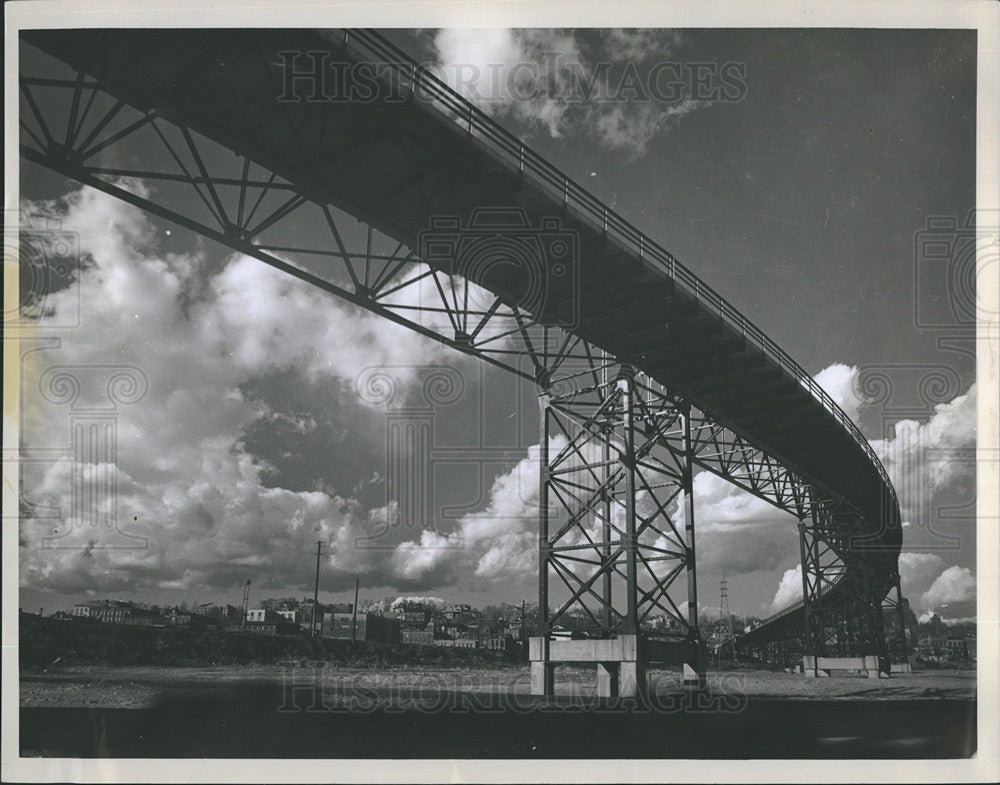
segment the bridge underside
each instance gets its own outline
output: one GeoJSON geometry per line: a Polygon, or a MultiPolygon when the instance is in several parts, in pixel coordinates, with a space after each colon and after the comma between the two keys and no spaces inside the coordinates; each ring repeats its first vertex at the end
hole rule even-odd
{"type": "MultiPolygon", "coordinates": [[[[551,690],[552,651],[600,662],[586,646],[564,647],[557,635],[571,615],[586,617],[586,640],[677,644],[694,675],[704,672],[698,620],[693,473],[710,471],[799,519],[805,601],[737,641],[741,650],[778,658],[792,648],[811,655],[838,652],[887,657],[883,600],[898,583],[897,560],[901,538],[898,505],[884,471],[858,430],[814,382],[761,332],[667,253],[370,31],[260,31],[85,30],[24,32],[21,41],[56,59],[36,55],[37,73],[21,73],[22,157],[107,193],[451,347],[538,383],[540,397],[539,592],[542,693],[551,690]],[[277,53],[321,51],[345,63],[378,62],[394,79],[385,92],[365,101],[309,101],[290,98],[277,53]]],[[[601,682],[633,694],[642,689],[642,668],[627,679],[605,663],[601,682]]]]}

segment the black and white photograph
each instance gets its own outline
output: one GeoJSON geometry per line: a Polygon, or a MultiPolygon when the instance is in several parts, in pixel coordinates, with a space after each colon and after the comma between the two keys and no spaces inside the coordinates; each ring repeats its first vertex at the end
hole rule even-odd
{"type": "Polygon", "coordinates": [[[3,781],[885,781],[998,780],[1000,264],[1000,5],[976,0],[903,3],[432,3],[113,4],[25,0],[5,4],[3,781]]]}

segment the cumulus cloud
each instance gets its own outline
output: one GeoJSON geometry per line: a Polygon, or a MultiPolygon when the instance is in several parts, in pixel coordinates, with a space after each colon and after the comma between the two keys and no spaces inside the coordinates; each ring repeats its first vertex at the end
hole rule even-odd
{"type": "MultiPolygon", "coordinates": [[[[25,378],[36,379],[49,366],[68,365],[101,405],[108,405],[99,375],[111,365],[135,365],[144,374],[147,390],[141,402],[119,406],[115,414],[116,452],[101,460],[64,451],[47,460],[22,463],[25,514],[20,531],[22,587],[73,594],[104,586],[107,573],[113,588],[180,589],[237,585],[251,573],[264,586],[289,587],[307,584],[309,552],[318,538],[327,542],[328,588],[347,587],[359,573],[369,585],[390,585],[395,578],[385,552],[357,550],[354,541],[378,526],[380,511],[366,509],[342,489],[302,492],[267,486],[262,478],[268,464],[247,452],[241,437],[251,423],[287,418],[241,392],[246,381],[276,372],[293,372],[303,385],[343,385],[374,364],[409,366],[462,359],[444,347],[334,298],[239,254],[211,266],[202,252],[163,253],[157,228],[137,208],[85,187],[57,200],[22,204],[24,223],[53,223],[78,233],[84,261],[75,286],[47,297],[48,320],[62,324],[64,314],[83,302],[82,326],[66,338],[25,355],[25,378]],[[109,522],[113,516],[148,546],[140,550],[111,527],[94,525],[97,515],[109,522]],[[79,498],[104,500],[80,505],[79,498]]],[[[23,401],[22,433],[25,445],[64,449],[70,434],[70,406],[55,404],[29,386],[23,401]]],[[[314,418],[302,416],[285,423],[303,434],[319,427],[314,418]]],[[[130,182],[128,188],[143,190],[143,183],[130,182]]]]}
{"type": "Polygon", "coordinates": [[[658,82],[651,88],[649,65],[670,58],[682,42],[675,31],[618,29],[586,32],[561,29],[439,29],[433,39],[438,74],[458,92],[490,114],[512,117],[531,130],[538,129],[555,138],[568,134],[588,133],[605,146],[640,155],[658,131],[678,122],[684,116],[713,103],[686,95],[675,98],[660,91],[658,82]]]}
{"type": "MultiPolygon", "coordinates": [[[[538,446],[510,470],[495,479],[485,508],[460,520],[453,533],[426,531],[392,549],[358,548],[355,541],[385,530],[393,506],[367,509],[347,490],[320,483],[307,491],[268,486],[269,462],[248,452],[243,439],[250,426],[304,435],[324,426],[314,415],[279,413],[245,391],[248,380],[285,372],[310,385],[344,384],[374,364],[408,366],[439,361],[448,349],[312,289],[244,256],[235,255],[214,266],[200,253],[160,253],[158,228],[134,207],[85,187],[58,201],[24,204],[25,220],[54,221],[79,232],[86,260],[77,285],[88,309],[73,339],[34,354],[35,373],[56,364],[99,368],[114,363],[136,365],[146,376],[148,390],[143,401],[117,409],[118,453],[107,466],[69,456],[25,466],[23,486],[29,511],[21,524],[22,586],[67,593],[94,590],[110,570],[111,588],[193,590],[238,585],[251,573],[260,584],[278,589],[305,585],[315,539],[330,543],[325,563],[327,588],[348,588],[357,574],[370,586],[433,587],[472,575],[485,580],[530,581],[534,576],[537,541],[538,446]],[[108,551],[110,532],[93,528],[85,512],[75,508],[73,491],[95,490],[104,483],[115,486],[100,511],[148,541],[144,551],[108,551]],[[59,549],[41,546],[55,538],[59,549]]],[[[769,535],[775,519],[770,506],[703,472],[695,480],[702,561],[732,572],[771,565],[778,551],[769,535]]],[[[69,427],[69,410],[31,395],[25,400],[24,433],[27,444],[64,444],[69,427]]],[[[72,291],[53,294],[48,305],[55,320],[75,304],[72,291]]],[[[565,442],[557,437],[549,447],[559,451],[565,442]]]]}
{"type": "Polygon", "coordinates": [[[845,412],[852,420],[857,421],[860,407],[863,401],[856,391],[856,382],[859,372],[858,367],[839,363],[835,363],[822,370],[814,376],[815,380],[845,412]]]}
{"type": "Polygon", "coordinates": [[[899,555],[899,567],[901,582],[901,588],[905,596],[922,592],[944,567],[944,560],[936,554],[905,551],[899,555]]]}
{"type": "MultiPolygon", "coordinates": [[[[737,487],[711,472],[703,471],[694,476],[693,487],[699,568],[730,576],[761,571],[775,570],[796,546],[797,538],[796,519],[765,501],[737,487]]],[[[680,506],[684,498],[680,495],[671,512],[680,520],[680,506]]]]}
{"type": "Polygon", "coordinates": [[[802,578],[802,565],[798,563],[795,567],[784,572],[771,604],[770,613],[776,613],[802,599],[803,595],[802,578]]]}
{"type": "Polygon", "coordinates": [[[969,568],[956,566],[952,566],[943,571],[934,581],[930,588],[923,594],[922,600],[925,605],[934,608],[946,605],[969,602],[975,600],[976,579],[969,568]]]}
{"type": "MultiPolygon", "coordinates": [[[[964,394],[959,395],[949,402],[935,405],[933,413],[925,423],[910,419],[895,422],[891,436],[869,441],[887,471],[898,495],[905,525],[928,529],[934,529],[932,517],[937,514],[935,498],[944,488],[973,480],[975,462],[963,456],[976,446],[976,410],[977,388],[974,382],[964,394]]],[[[866,404],[858,383],[859,367],[836,363],[820,371],[814,378],[844,410],[855,421],[866,404]]]]}
{"type": "MultiPolygon", "coordinates": [[[[538,445],[534,445],[512,469],[496,477],[483,510],[463,517],[449,535],[427,530],[397,546],[392,556],[393,572],[416,586],[427,588],[446,584],[460,575],[472,574],[480,578],[528,585],[536,574],[538,495],[538,445]]],[[[700,472],[694,479],[699,566],[729,575],[775,569],[798,540],[793,518],[763,501],[708,472],[700,472]]],[[[682,528],[683,493],[678,493],[666,508],[667,514],[682,528]]],[[[642,543],[659,547],[678,547],[649,529],[641,537],[642,543]]],[[[651,514],[655,509],[644,490],[636,495],[639,515],[651,514]]],[[[599,522],[589,516],[583,524],[593,539],[600,539],[599,522]]],[[[587,539],[575,529],[564,536],[563,544],[583,544],[587,539]]],[[[550,440],[550,454],[555,455],[567,443],[561,435],[550,440]]],[[[622,507],[612,507],[612,516],[620,526],[625,517],[622,507]]],[[[664,572],[672,566],[668,561],[653,562],[653,571],[664,572]]],[[[553,502],[551,521],[562,520],[561,509],[553,502]]],[[[592,567],[577,564],[575,571],[584,578],[592,567]]],[[[573,468],[569,460],[562,468],[573,468]]]]}
{"type": "Polygon", "coordinates": [[[912,523],[933,528],[933,519],[938,513],[935,497],[948,486],[974,482],[975,462],[965,457],[976,446],[976,408],[977,388],[973,383],[966,393],[947,403],[937,404],[933,415],[924,423],[907,419],[896,423],[891,437],[872,441],[872,445],[889,474],[899,497],[904,517],[912,523]]]}
{"type": "MultiPolygon", "coordinates": [[[[921,605],[931,608],[920,619],[928,619],[934,608],[954,603],[968,602],[975,599],[975,578],[967,568],[953,566],[941,571],[944,561],[936,554],[912,552],[902,552],[899,559],[900,576],[904,595],[916,594],[933,579],[933,584],[921,595],[921,605]]],[[[781,577],[770,607],[770,613],[775,613],[802,599],[802,564],[796,564],[793,568],[786,570],[781,577]]]]}
{"type": "MultiPolygon", "coordinates": [[[[418,540],[409,540],[398,545],[392,556],[395,573],[419,585],[441,585],[461,574],[472,574],[483,579],[525,580],[536,572],[536,561],[530,556],[537,548],[537,530],[540,445],[534,445],[528,449],[528,455],[507,472],[497,476],[492,485],[487,503],[482,511],[464,516],[453,531],[447,535],[424,530],[418,540]]],[[[565,444],[565,438],[555,436],[550,442],[550,452],[561,450],[565,444]]]]}
{"type": "MultiPolygon", "coordinates": [[[[924,424],[910,419],[895,423],[893,434],[889,438],[869,440],[886,469],[897,491],[906,527],[914,521],[926,529],[934,512],[934,496],[947,487],[968,479],[975,465],[955,459],[955,451],[975,447],[975,419],[976,385],[972,384],[966,393],[947,403],[937,405],[932,416],[924,424]]],[[[941,573],[944,563],[940,556],[930,553],[904,551],[898,558],[903,594],[916,595],[923,591],[922,602],[934,606],[949,602],[942,597],[954,597],[956,602],[973,599],[974,579],[966,568],[953,567],[941,573]]],[[[859,367],[836,362],[817,373],[814,378],[853,420],[857,420],[867,402],[861,393],[858,381],[859,367]]],[[[783,573],[772,601],[771,612],[776,612],[802,598],[801,564],[783,573]]]]}

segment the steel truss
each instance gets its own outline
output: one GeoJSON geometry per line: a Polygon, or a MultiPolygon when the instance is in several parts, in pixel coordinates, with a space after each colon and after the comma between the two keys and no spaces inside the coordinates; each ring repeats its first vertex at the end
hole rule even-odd
{"type": "Polygon", "coordinates": [[[806,645],[816,650],[861,645],[883,647],[880,598],[841,561],[846,535],[832,524],[846,517],[861,521],[860,513],[845,500],[832,498],[789,466],[627,364],[562,327],[546,323],[464,278],[462,267],[443,269],[425,264],[419,250],[391,238],[362,217],[347,215],[243,154],[226,149],[158,111],[137,111],[82,72],[63,77],[21,75],[21,157],[178,225],[450,347],[535,382],[541,391],[539,593],[543,632],[549,632],[573,610],[584,616],[597,636],[645,631],[659,614],[673,634],[699,645],[692,477],[696,468],[707,470],[812,525],[802,527],[805,602],[810,608],[806,645]],[[567,593],[552,609],[548,583],[553,575],[567,593]],[[825,595],[835,590],[853,599],[829,608],[825,595]],[[676,595],[682,573],[686,579],[686,613],[676,595]]]}

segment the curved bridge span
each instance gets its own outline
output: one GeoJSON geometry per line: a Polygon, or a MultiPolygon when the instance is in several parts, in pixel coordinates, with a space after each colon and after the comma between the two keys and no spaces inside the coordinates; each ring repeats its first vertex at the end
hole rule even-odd
{"type": "Polygon", "coordinates": [[[888,669],[883,601],[897,585],[901,532],[898,502],[885,470],[858,428],[802,368],[737,310],[661,247],[399,51],[374,30],[89,30],[25,32],[21,47],[42,52],[21,75],[22,157],[129,202],[451,347],[535,381],[540,393],[539,604],[543,627],[531,644],[539,691],[550,691],[552,662],[585,660],[604,663],[602,689],[628,691],[642,682],[642,662],[658,657],[652,640],[681,641],[682,658],[696,674],[703,671],[698,623],[693,472],[705,468],[799,518],[804,600],[744,636],[737,646],[764,649],[770,641],[797,636],[802,652],[824,656],[873,655],[888,669]],[[588,619],[589,639],[562,642],[551,634],[575,612],[588,619]],[[687,608],[675,597],[686,575],[687,608]],[[650,624],[657,615],[668,622],[657,630],[650,624]]]}

